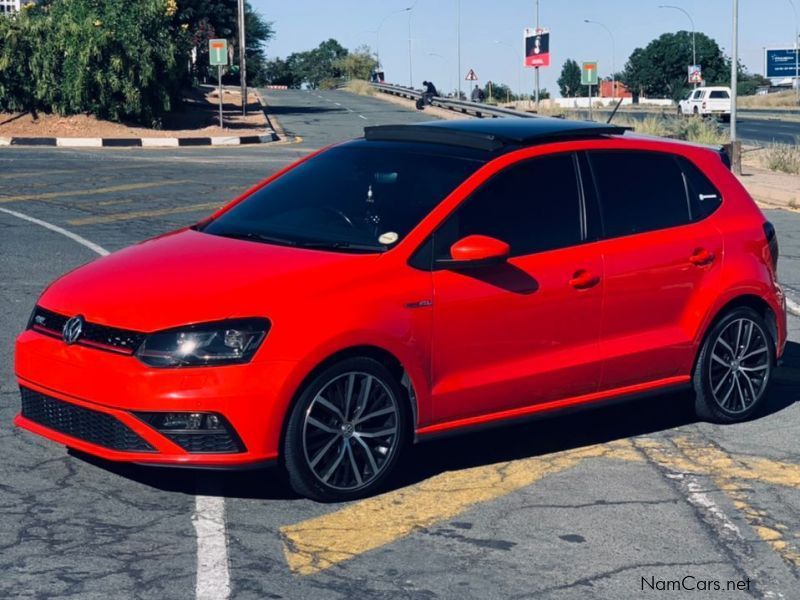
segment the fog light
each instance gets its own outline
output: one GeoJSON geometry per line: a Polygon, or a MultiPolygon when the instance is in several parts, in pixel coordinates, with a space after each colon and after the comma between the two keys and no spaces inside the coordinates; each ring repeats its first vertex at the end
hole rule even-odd
{"type": "Polygon", "coordinates": [[[206,429],[212,430],[216,430],[223,429],[224,427],[220,419],[217,415],[213,414],[209,414],[206,418],[206,429]]]}

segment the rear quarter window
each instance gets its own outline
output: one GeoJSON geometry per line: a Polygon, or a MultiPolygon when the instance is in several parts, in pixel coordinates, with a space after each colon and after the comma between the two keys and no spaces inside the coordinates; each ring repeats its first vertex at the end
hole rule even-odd
{"type": "Polygon", "coordinates": [[[726,91],[712,91],[710,94],[710,99],[729,99],[730,97],[729,93],[726,91]]]}
{"type": "Polygon", "coordinates": [[[722,202],[722,197],[718,190],[696,165],[684,157],[676,157],[685,178],[688,197],[693,221],[698,221],[707,217],[717,210],[722,202]]]}

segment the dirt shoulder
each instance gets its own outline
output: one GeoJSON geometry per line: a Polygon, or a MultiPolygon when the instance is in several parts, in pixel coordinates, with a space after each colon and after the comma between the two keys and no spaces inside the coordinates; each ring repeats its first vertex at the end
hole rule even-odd
{"type": "Polygon", "coordinates": [[[34,118],[30,113],[0,113],[0,137],[109,138],[215,137],[253,135],[262,133],[270,127],[254,90],[248,93],[248,116],[242,117],[242,99],[239,90],[223,89],[223,117],[224,127],[220,128],[218,123],[219,97],[216,89],[202,88],[186,92],[183,106],[166,117],[162,128],[156,129],[101,120],[91,115],[77,115],[62,117],[57,115],[40,113],[34,118]]]}
{"type": "Polygon", "coordinates": [[[790,174],[768,170],[762,166],[760,151],[744,154],[742,173],[738,178],[748,191],[762,208],[776,208],[794,211],[800,210],[800,175],[790,174]]]}

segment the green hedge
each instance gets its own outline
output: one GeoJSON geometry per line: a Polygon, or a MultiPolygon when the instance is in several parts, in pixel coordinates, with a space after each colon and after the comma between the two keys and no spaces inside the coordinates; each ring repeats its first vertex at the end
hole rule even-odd
{"type": "Polygon", "coordinates": [[[104,119],[134,122],[158,127],[162,115],[171,110],[180,99],[180,89],[187,77],[188,35],[172,26],[176,5],[174,0],[56,0],[40,7],[26,7],[17,18],[0,18],[0,110],[56,113],[62,115],[89,113],[104,119]]]}

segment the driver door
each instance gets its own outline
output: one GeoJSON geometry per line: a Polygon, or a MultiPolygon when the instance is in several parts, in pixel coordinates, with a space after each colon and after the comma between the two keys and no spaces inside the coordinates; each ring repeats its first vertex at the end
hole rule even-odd
{"type": "Polygon", "coordinates": [[[465,201],[434,234],[434,251],[438,259],[450,258],[450,246],[461,238],[475,234],[493,237],[510,244],[510,258],[504,264],[467,268],[450,265],[433,270],[434,295],[432,385],[434,420],[440,422],[518,409],[594,392],[598,389],[601,362],[599,354],[603,259],[586,240],[585,214],[579,185],[577,158],[567,153],[518,162],[496,175],[465,201]]]}

